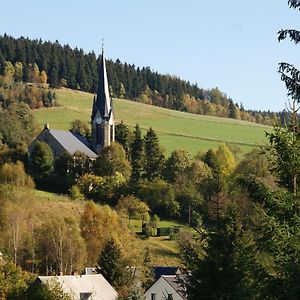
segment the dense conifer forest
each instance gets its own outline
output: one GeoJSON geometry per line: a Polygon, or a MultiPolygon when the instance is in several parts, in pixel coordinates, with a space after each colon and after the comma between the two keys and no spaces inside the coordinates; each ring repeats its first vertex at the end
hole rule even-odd
{"type": "MultiPolygon", "coordinates": [[[[140,67],[122,62],[118,59],[115,61],[107,60],[107,70],[111,93],[112,97],[124,98],[145,103],[177,110],[200,114],[240,119],[263,124],[272,125],[276,122],[285,124],[286,112],[275,113],[270,111],[261,111],[245,110],[242,104],[235,103],[238,99],[233,100],[217,88],[209,89],[203,89],[197,85],[181,79],[174,75],[160,74],[149,67],[140,67]]],[[[97,71],[98,59],[94,52],[86,53],[81,49],[73,49],[68,45],[61,45],[58,41],[54,42],[38,40],[32,40],[23,37],[17,38],[5,35],[0,37],[0,75],[5,76],[10,75],[14,81],[49,83],[53,87],[65,87],[95,93],[97,88],[98,75],[97,71]]]]}

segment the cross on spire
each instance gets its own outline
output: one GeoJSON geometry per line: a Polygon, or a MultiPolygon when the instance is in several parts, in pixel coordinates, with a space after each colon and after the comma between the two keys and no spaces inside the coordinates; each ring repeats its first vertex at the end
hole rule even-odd
{"type": "Polygon", "coordinates": [[[104,38],[102,34],[102,40],[101,38],[102,46],[102,53],[104,50],[104,38]]]}

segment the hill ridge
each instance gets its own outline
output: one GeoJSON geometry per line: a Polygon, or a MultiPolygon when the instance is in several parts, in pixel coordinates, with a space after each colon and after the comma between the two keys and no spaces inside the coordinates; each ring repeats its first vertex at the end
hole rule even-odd
{"type": "MultiPolygon", "coordinates": [[[[201,150],[206,150],[210,148],[216,148],[219,143],[225,143],[241,147],[243,153],[249,152],[253,147],[257,147],[264,144],[265,140],[265,131],[271,129],[271,127],[245,121],[212,116],[206,116],[177,111],[123,99],[114,99],[115,112],[117,122],[122,120],[129,126],[133,128],[137,122],[143,130],[147,130],[150,126],[156,131],[160,138],[162,144],[166,149],[168,153],[177,148],[185,148],[189,150],[194,154],[201,150]]],[[[35,114],[38,120],[39,124],[49,123],[56,129],[68,129],[71,121],[75,119],[80,119],[87,122],[90,122],[90,116],[93,94],[83,92],[73,91],[69,89],[60,89],[55,91],[57,98],[58,107],[35,110],[35,114]]]]}

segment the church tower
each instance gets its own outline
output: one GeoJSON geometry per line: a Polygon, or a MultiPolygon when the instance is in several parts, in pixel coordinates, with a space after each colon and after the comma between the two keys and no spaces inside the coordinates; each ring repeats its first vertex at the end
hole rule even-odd
{"type": "Polygon", "coordinates": [[[97,97],[94,96],[92,111],[91,120],[92,146],[93,150],[98,154],[99,154],[102,148],[108,146],[115,141],[115,126],[113,109],[112,105],[112,101],[109,95],[108,81],[107,78],[106,67],[103,46],[100,65],[99,70],[99,80],[98,84],[97,97]]]}

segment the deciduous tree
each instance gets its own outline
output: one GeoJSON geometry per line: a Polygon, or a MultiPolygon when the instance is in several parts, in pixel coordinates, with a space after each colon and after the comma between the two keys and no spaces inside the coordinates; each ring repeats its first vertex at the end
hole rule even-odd
{"type": "Polygon", "coordinates": [[[39,178],[44,176],[49,173],[53,166],[53,155],[51,150],[49,146],[44,142],[36,141],[35,145],[34,145],[30,154],[30,162],[32,170],[34,177],[35,177],[39,178]]]}
{"type": "Polygon", "coordinates": [[[96,160],[94,164],[94,171],[96,175],[103,176],[114,176],[117,172],[123,175],[125,179],[130,179],[131,168],[126,156],[125,152],[123,148],[119,143],[113,143],[109,146],[103,148],[96,160]]]}

